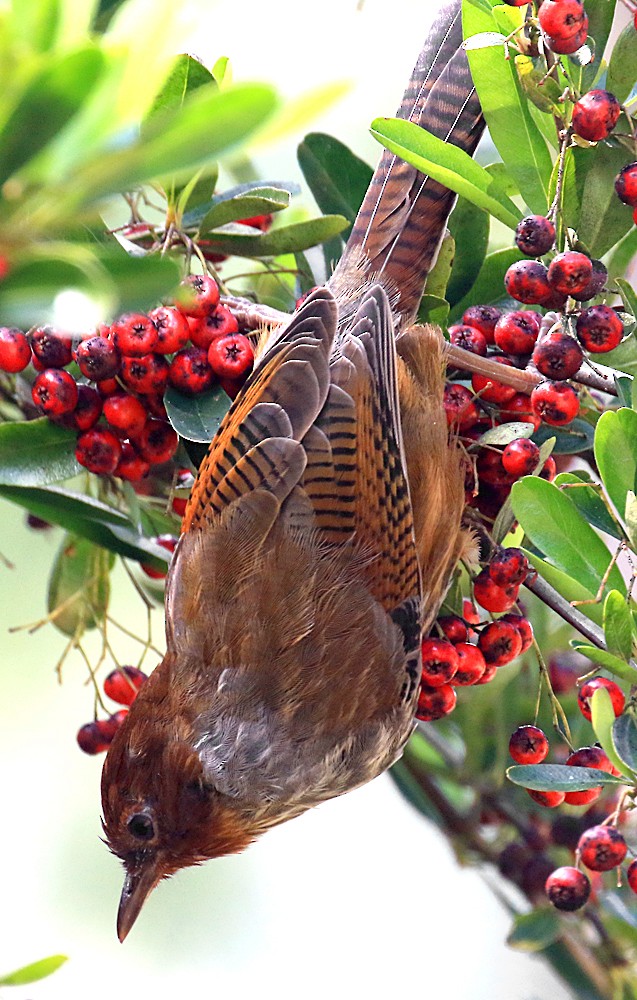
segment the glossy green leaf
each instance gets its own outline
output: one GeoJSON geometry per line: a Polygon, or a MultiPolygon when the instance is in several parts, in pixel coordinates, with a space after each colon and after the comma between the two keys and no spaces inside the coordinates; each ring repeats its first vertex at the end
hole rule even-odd
{"type": "Polygon", "coordinates": [[[488,213],[477,207],[465,198],[459,198],[448,222],[448,228],[455,241],[455,256],[453,260],[452,269],[445,296],[452,306],[469,293],[476,280],[485,260],[488,245],[490,226],[490,217],[488,213]]]}
{"type": "Polygon", "coordinates": [[[597,149],[578,150],[580,160],[587,160],[587,169],[581,196],[581,209],[578,230],[578,235],[592,257],[599,258],[609,251],[628,231],[632,225],[631,214],[617,197],[614,187],[614,180],[620,169],[630,161],[630,156],[624,147],[604,146],[603,150],[597,149]]]}
{"type": "MultiPolygon", "coordinates": [[[[553,484],[538,477],[526,477],[512,485],[511,502],[517,519],[535,546],[543,552],[552,563],[578,581],[595,596],[611,561],[611,554],[604,543],[566,495],[553,484]]],[[[616,589],[625,594],[625,584],[617,566],[612,567],[605,590],[616,589]]]]}
{"type": "Polygon", "coordinates": [[[508,444],[512,441],[522,438],[530,438],[533,433],[533,425],[527,422],[511,422],[498,425],[490,429],[481,435],[479,439],[474,443],[477,445],[496,445],[503,446],[508,444]]]}
{"type": "Polygon", "coordinates": [[[256,258],[298,252],[328,241],[343,230],[347,223],[343,216],[322,216],[313,219],[276,228],[265,233],[255,234],[245,227],[230,224],[225,228],[206,234],[215,250],[223,253],[256,258]]]}
{"type": "Polygon", "coordinates": [[[249,192],[236,194],[231,191],[227,191],[211,200],[210,207],[198,227],[201,234],[205,234],[228,223],[260,215],[273,213],[288,207],[290,198],[290,192],[284,190],[265,186],[259,187],[255,185],[249,192]]]}
{"type": "Polygon", "coordinates": [[[204,220],[209,213],[215,210],[217,206],[227,201],[231,202],[236,201],[243,197],[263,197],[276,203],[280,209],[287,206],[291,195],[300,193],[300,186],[292,181],[283,182],[279,181],[250,181],[232,187],[219,195],[211,196],[185,214],[183,218],[184,227],[190,229],[202,229],[204,220]]]}
{"type": "Polygon", "coordinates": [[[554,454],[574,454],[584,452],[593,448],[594,427],[586,421],[580,418],[576,418],[564,429],[543,424],[538,429],[533,436],[533,440],[539,445],[550,437],[555,438],[554,454]]]}
{"type": "Polygon", "coordinates": [[[630,263],[637,253],[637,227],[633,227],[609,252],[606,262],[610,278],[615,279],[621,277],[625,274],[630,263]]]}
{"type": "Polygon", "coordinates": [[[507,944],[511,947],[521,951],[530,952],[542,951],[546,946],[556,940],[561,935],[562,927],[558,913],[554,909],[538,908],[526,913],[516,916],[512,929],[507,937],[507,944]]]}
{"type": "Polygon", "coordinates": [[[372,122],[371,133],[381,144],[425,174],[430,176],[491,214],[511,229],[515,229],[521,217],[520,211],[502,190],[497,178],[492,176],[463,150],[438,138],[414,123],[401,119],[377,118],[372,122]]]}
{"type": "Polygon", "coordinates": [[[620,529],[611,516],[599,492],[599,488],[587,484],[586,480],[576,473],[560,473],[554,481],[555,485],[568,495],[569,500],[574,504],[590,524],[618,539],[621,537],[620,529]]]}
{"type": "Polygon", "coordinates": [[[626,498],[626,505],[624,515],[624,520],[629,541],[634,551],[637,551],[637,498],[634,492],[628,491],[626,498]]]}
{"type": "Polygon", "coordinates": [[[626,766],[616,752],[612,737],[614,725],[616,719],[609,692],[604,688],[598,688],[593,693],[590,699],[591,716],[592,726],[596,737],[601,746],[616,769],[625,774],[626,766]]]}
{"type": "Polygon", "coordinates": [[[637,295],[631,284],[623,278],[616,278],[615,282],[621,296],[626,309],[633,317],[637,318],[637,295]]]}
{"type": "Polygon", "coordinates": [[[606,642],[609,652],[624,660],[629,660],[633,652],[632,617],[624,596],[616,590],[611,590],[607,595],[604,604],[604,613],[603,624],[606,642]]]}
{"type": "Polygon", "coordinates": [[[537,765],[514,765],[508,768],[506,772],[508,778],[512,783],[529,789],[541,791],[579,791],[601,786],[622,784],[622,780],[604,771],[589,768],[555,764],[539,764],[537,765]]]}
{"type": "MultiPolygon", "coordinates": [[[[515,518],[510,495],[505,500],[496,517],[492,530],[492,534],[493,538],[496,543],[501,543],[515,524],[515,518]]],[[[539,457],[537,464],[532,474],[538,475],[553,450],[554,438],[550,438],[541,445],[539,457]]],[[[529,437],[532,434],[533,428],[531,424],[526,424],[524,433],[519,436],[529,437]]],[[[497,431],[497,428],[491,429],[497,431]]]]}
{"type": "Polygon", "coordinates": [[[222,420],[230,406],[230,399],[221,387],[217,386],[209,391],[192,396],[186,395],[171,387],[165,392],[164,401],[168,417],[173,427],[181,437],[191,441],[208,444],[218,429],[222,420]]]}
{"type": "Polygon", "coordinates": [[[49,580],[47,607],[48,612],[53,615],[53,623],[58,630],[69,636],[75,635],[78,631],[94,628],[103,621],[108,609],[110,594],[110,573],[114,560],[112,554],[85,539],[72,534],[66,534],[53,564],[49,580]]]}
{"type": "Polygon", "coordinates": [[[23,986],[40,980],[52,974],[60,968],[69,958],[64,955],[52,955],[48,957],[29,964],[11,973],[0,976],[0,986],[23,986]]]}
{"type": "Polygon", "coordinates": [[[628,24],[623,30],[614,43],[609,63],[605,88],[616,96],[617,100],[622,103],[628,98],[635,84],[637,75],[637,32],[633,24],[628,24]]]}
{"type": "Polygon", "coordinates": [[[563,115],[563,108],[559,101],[562,95],[562,89],[552,76],[547,77],[545,68],[539,69],[532,58],[523,54],[519,54],[514,57],[514,63],[520,84],[525,95],[535,106],[538,110],[549,115],[563,115]]]}
{"type": "MultiPolygon", "coordinates": [[[[592,64],[584,69],[582,75],[582,92],[588,90],[596,79],[597,75],[604,67],[603,57],[610,34],[616,9],[616,5],[605,0],[587,0],[586,10],[589,21],[588,31],[589,39],[593,39],[595,43],[595,53],[596,57],[592,64]]],[[[607,81],[603,85],[605,89],[611,90],[607,81]]],[[[615,40],[613,48],[618,44],[615,40]]],[[[621,102],[624,98],[618,98],[621,102]]],[[[635,64],[633,61],[633,72],[635,64]]]]}
{"type": "Polygon", "coordinates": [[[435,295],[428,294],[424,294],[419,305],[418,316],[418,322],[423,323],[430,323],[442,327],[446,327],[449,315],[449,304],[445,299],[435,295]]]}
{"type": "Polygon", "coordinates": [[[630,771],[637,773],[637,721],[633,710],[627,710],[615,720],[612,727],[612,741],[616,754],[630,771]]]}
{"type": "Polygon", "coordinates": [[[344,216],[350,224],[343,232],[343,239],[347,238],[372,176],[372,169],[345,145],[335,138],[324,133],[309,133],[299,145],[297,152],[298,161],[306,181],[320,210],[325,214],[338,214],[344,216]]]}
{"type": "Polygon", "coordinates": [[[590,659],[596,664],[619,679],[632,683],[637,683],[637,671],[622,659],[611,653],[594,646],[584,643],[575,641],[571,643],[575,650],[590,659]]]}
{"type": "Polygon", "coordinates": [[[531,564],[535,568],[545,581],[551,585],[564,599],[570,602],[587,602],[578,606],[578,610],[601,628],[603,615],[603,606],[601,602],[595,601],[596,594],[582,585],[582,583],[560,569],[552,565],[525,547],[525,553],[531,564]]]}
{"type": "Polygon", "coordinates": [[[172,110],[182,106],[187,96],[203,86],[208,85],[216,85],[213,75],[199,60],[188,54],[183,53],[177,56],[170,71],[161,88],[154,99],[145,121],[150,121],[156,113],[166,110],[172,110]]]}
{"type": "Polygon", "coordinates": [[[451,234],[447,232],[443,238],[434,264],[428,273],[424,290],[426,294],[444,299],[455,255],[455,241],[451,234]]]}
{"type": "Polygon", "coordinates": [[[625,513],[627,491],[637,492],[637,412],[627,408],[621,408],[616,411],[607,411],[602,414],[597,424],[594,446],[595,459],[606,491],[621,518],[625,513]]]}
{"type": "Polygon", "coordinates": [[[74,455],[77,433],[52,424],[47,418],[43,417],[34,421],[0,424],[0,484],[16,486],[38,486],[70,478],[82,470],[74,455]]]}

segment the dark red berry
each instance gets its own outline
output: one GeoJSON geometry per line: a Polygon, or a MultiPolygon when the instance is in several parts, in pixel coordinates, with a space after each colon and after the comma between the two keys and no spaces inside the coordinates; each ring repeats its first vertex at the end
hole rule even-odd
{"type": "Polygon", "coordinates": [[[263,232],[267,232],[271,226],[273,219],[273,214],[264,214],[240,220],[239,219],[240,224],[261,230],[263,232]]]}
{"type": "Polygon", "coordinates": [[[530,400],[533,411],[546,423],[552,426],[564,426],[572,421],[579,411],[579,398],[575,389],[569,384],[565,382],[543,381],[536,386],[531,393],[530,400]]]}
{"type": "Polygon", "coordinates": [[[615,682],[604,677],[597,677],[585,682],[580,689],[578,695],[578,705],[584,717],[590,721],[592,717],[591,713],[590,700],[595,691],[601,688],[605,688],[608,692],[610,697],[615,716],[617,717],[622,714],[625,704],[625,697],[621,689],[615,682]]]}
{"type": "Polygon", "coordinates": [[[587,41],[589,23],[586,14],[582,26],[576,34],[567,38],[559,37],[544,36],[544,44],[556,54],[572,54],[578,51],[587,41]]]}
{"type": "Polygon", "coordinates": [[[100,427],[94,427],[79,435],[76,445],[75,453],[77,461],[91,472],[98,474],[108,475],[114,473],[121,454],[122,446],[118,438],[108,429],[100,427]]]}
{"type": "Polygon", "coordinates": [[[527,438],[520,438],[509,443],[504,449],[502,455],[502,464],[506,471],[517,478],[532,474],[538,464],[540,456],[539,446],[527,438]]]}
{"type": "Polygon", "coordinates": [[[31,349],[27,337],[24,332],[16,328],[0,327],[0,370],[9,373],[17,373],[23,371],[31,361],[31,349]]]}
{"type": "Polygon", "coordinates": [[[136,483],[145,478],[148,474],[150,470],[150,463],[139,454],[134,445],[127,441],[122,443],[122,449],[120,457],[113,475],[131,482],[136,483]]]}
{"type": "Polygon", "coordinates": [[[617,124],[621,111],[620,103],[613,94],[605,90],[595,89],[589,91],[580,98],[573,107],[572,122],[575,133],[588,141],[599,141],[607,138],[617,124]]]}
{"type": "MultiPolygon", "coordinates": [[[[472,387],[475,393],[479,395],[481,400],[494,403],[504,403],[511,399],[517,392],[514,388],[489,377],[474,372],[471,379],[472,387]]],[[[513,367],[513,363],[508,358],[494,357],[493,361],[504,366],[513,367]]]]}
{"type": "Polygon", "coordinates": [[[95,381],[103,382],[112,379],[119,372],[121,365],[121,356],[116,344],[102,336],[95,336],[80,343],[76,351],[76,360],[81,372],[85,377],[95,381]]]}
{"type": "Polygon", "coordinates": [[[592,871],[608,871],[619,866],[626,856],[627,846],[624,838],[617,828],[609,825],[599,825],[590,828],[583,833],[578,842],[578,850],[583,864],[592,871]]]}
{"type": "Polygon", "coordinates": [[[179,351],[171,361],[168,378],[170,383],[173,387],[186,394],[193,395],[203,392],[211,386],[214,380],[214,374],[208,362],[208,354],[206,350],[200,347],[192,346],[179,351]]]}
{"type": "Polygon", "coordinates": [[[608,277],[608,272],[605,266],[601,261],[593,259],[591,262],[593,269],[591,279],[580,291],[571,293],[572,297],[579,301],[586,301],[593,298],[601,292],[605,285],[608,277]]]}
{"type": "Polygon", "coordinates": [[[126,718],[128,714],[128,708],[121,708],[110,716],[109,720],[116,728],[120,727],[126,718]]]}
{"type": "Polygon", "coordinates": [[[61,422],[65,425],[79,431],[86,431],[96,424],[102,412],[102,400],[100,394],[93,387],[83,384],[77,384],[78,398],[74,411],[64,416],[61,422]]]}
{"type": "Polygon", "coordinates": [[[129,394],[120,392],[110,396],[104,401],[103,412],[106,419],[111,426],[120,436],[127,437],[135,436],[141,432],[145,424],[147,416],[145,407],[138,398],[129,394]]]}
{"type": "Polygon", "coordinates": [[[176,452],[179,441],[177,434],[168,422],[150,417],[134,443],[143,457],[152,464],[159,464],[170,460],[176,452]]]}
{"type": "Polygon", "coordinates": [[[548,790],[537,790],[527,789],[527,794],[538,804],[546,808],[556,808],[564,802],[565,792],[548,790]]]}
{"type": "Polygon", "coordinates": [[[615,349],[623,339],[624,327],[622,322],[615,310],[605,305],[593,305],[583,310],[577,319],[576,326],[577,336],[589,353],[604,353],[615,349]]]}
{"type": "Polygon", "coordinates": [[[509,752],[514,761],[520,764],[536,764],[542,762],[547,756],[549,749],[549,742],[544,732],[535,725],[522,725],[511,736],[509,742],[509,752]]]}
{"type": "Polygon", "coordinates": [[[96,381],[96,388],[102,398],[105,398],[121,390],[119,383],[115,377],[96,381]]]}
{"type": "Polygon", "coordinates": [[[217,377],[236,380],[247,377],[252,368],[254,357],[252,345],[248,338],[241,334],[236,333],[215,339],[211,344],[208,350],[208,361],[213,371],[217,377]]]}
{"type": "Polygon", "coordinates": [[[437,619],[436,626],[441,630],[448,641],[454,644],[467,642],[469,629],[464,620],[457,615],[441,616],[437,619]]]}
{"type": "Polygon", "coordinates": [[[163,355],[153,353],[138,357],[132,357],[126,356],[122,358],[121,377],[126,386],[131,390],[143,394],[163,394],[168,383],[169,363],[163,355]]]}
{"type": "Polygon", "coordinates": [[[479,419],[480,415],[473,395],[467,387],[457,383],[447,383],[444,388],[443,402],[448,426],[456,428],[462,432],[471,429],[479,419]]]}
{"type": "MultiPolygon", "coordinates": [[[[155,544],[165,549],[172,554],[176,547],[178,539],[169,534],[164,534],[151,539],[155,544]]],[[[141,568],[147,576],[153,579],[164,579],[168,570],[158,570],[151,566],[145,564],[141,564],[141,568]]]]}
{"type": "Polygon", "coordinates": [[[569,693],[574,690],[578,678],[578,674],[582,672],[580,665],[582,661],[574,651],[566,650],[555,654],[550,658],[548,666],[549,678],[555,694],[569,693]]]}
{"type": "Polygon", "coordinates": [[[70,335],[56,330],[49,326],[34,328],[29,335],[32,351],[34,356],[44,368],[63,368],[71,362],[72,356],[71,339],[70,335]]]}
{"type": "Polygon", "coordinates": [[[476,578],[473,583],[473,592],[476,602],[487,611],[497,613],[511,610],[517,599],[519,586],[510,586],[502,588],[495,584],[486,568],[476,578]]]}
{"type": "Polygon", "coordinates": [[[131,705],[143,683],[147,680],[147,675],[141,670],[133,666],[126,665],[115,669],[105,678],[103,685],[104,693],[114,701],[122,705],[131,705]]]}
{"type": "Polygon", "coordinates": [[[583,3],[579,0],[544,0],[539,9],[538,16],[539,22],[543,32],[553,38],[560,40],[566,40],[575,36],[582,30],[586,16],[583,3]]]}
{"type": "Polygon", "coordinates": [[[457,670],[451,681],[452,685],[457,686],[468,686],[478,683],[484,674],[487,666],[481,651],[477,646],[464,642],[455,645],[456,653],[458,657],[459,665],[457,670]]]}
{"type": "Polygon", "coordinates": [[[486,484],[498,488],[502,488],[510,486],[514,482],[514,478],[506,471],[502,462],[502,453],[498,451],[485,448],[480,451],[476,464],[476,469],[481,489],[486,484]]]}
{"type": "Polygon", "coordinates": [[[571,378],[577,373],[583,362],[584,358],[582,349],[574,338],[559,331],[555,331],[546,335],[536,344],[532,357],[533,363],[539,372],[547,378],[554,380],[563,380],[571,378]]]}
{"type": "MultiPolygon", "coordinates": [[[[534,311],[522,311],[518,310],[504,314],[497,323],[494,332],[495,343],[505,353],[517,355],[527,355],[532,352],[540,329],[540,317],[534,311]]],[[[497,403],[504,400],[492,400],[497,403]]],[[[520,262],[528,264],[533,262],[520,262]]]]}
{"type": "Polygon", "coordinates": [[[213,341],[221,337],[238,333],[238,323],[235,317],[227,307],[219,305],[213,312],[199,318],[189,318],[188,323],[191,341],[196,346],[207,350],[213,341]]]}
{"type": "Polygon", "coordinates": [[[584,906],[590,895],[591,885],[587,876],[576,868],[571,866],[564,866],[554,871],[547,879],[545,888],[547,897],[553,906],[561,911],[572,912],[584,906]]]}
{"type": "Polygon", "coordinates": [[[48,368],[38,374],[32,386],[32,398],[35,405],[45,414],[50,417],[57,417],[71,412],[78,403],[78,386],[71,374],[58,368],[48,368]]]}
{"type": "Polygon", "coordinates": [[[416,713],[416,718],[422,721],[434,721],[451,713],[455,707],[457,696],[454,688],[450,683],[437,687],[429,687],[421,686],[416,713]]]}
{"type": "Polygon", "coordinates": [[[459,660],[454,646],[449,641],[432,638],[427,638],[422,643],[422,670],[421,683],[430,687],[438,687],[449,682],[457,671],[459,664],[459,660]]]}
{"type": "Polygon", "coordinates": [[[519,222],[515,231],[515,242],[519,250],[528,256],[537,257],[544,255],[551,249],[555,240],[555,228],[552,222],[544,216],[538,215],[532,215],[526,217],[519,222]]]}
{"type": "Polygon", "coordinates": [[[530,622],[526,617],[513,613],[506,613],[498,620],[501,622],[507,622],[513,625],[517,629],[520,636],[522,645],[519,656],[529,649],[533,642],[533,630],[530,622]]]}
{"type": "Polygon", "coordinates": [[[462,319],[462,323],[476,329],[483,334],[488,344],[494,344],[494,329],[497,322],[501,315],[501,310],[494,306],[486,305],[476,305],[468,308],[464,313],[462,319]]]}
{"type": "MultiPolygon", "coordinates": [[[[569,766],[589,768],[602,770],[612,774],[615,769],[601,747],[593,746],[580,748],[569,755],[565,762],[569,766]]],[[[575,805],[589,804],[597,799],[601,795],[602,785],[587,790],[570,792],[566,793],[565,800],[568,804],[575,805]]]]}
{"type": "Polygon", "coordinates": [[[162,306],[150,311],[149,316],[157,330],[157,341],[154,349],[156,353],[165,354],[172,354],[185,347],[190,336],[189,326],[184,315],[176,307],[162,306]]]}
{"type": "Polygon", "coordinates": [[[513,547],[501,548],[492,558],[488,568],[490,577],[498,586],[503,587],[520,584],[526,579],[529,570],[528,561],[521,549],[513,547]]]}
{"type": "Polygon", "coordinates": [[[81,750],[90,755],[94,755],[106,751],[110,745],[117,729],[117,725],[109,719],[107,720],[96,720],[81,727],[77,734],[77,742],[81,750]]]}
{"type": "Polygon", "coordinates": [[[487,340],[483,333],[473,327],[463,324],[458,324],[449,328],[450,341],[452,344],[479,356],[486,356],[487,352],[487,340]]]}
{"type": "Polygon", "coordinates": [[[585,288],[592,277],[593,271],[591,259],[585,255],[576,251],[566,251],[556,255],[551,262],[548,269],[548,281],[552,288],[564,295],[569,295],[580,292],[585,288]]]}
{"type": "Polygon", "coordinates": [[[637,894],[637,859],[631,862],[626,871],[626,880],[631,890],[637,894]]]}
{"type": "MultiPolygon", "coordinates": [[[[517,301],[527,304],[542,304],[547,300],[552,297],[553,291],[548,282],[548,270],[544,264],[536,260],[522,260],[514,263],[509,267],[504,277],[504,282],[507,293],[517,301]]],[[[498,340],[496,331],[496,343],[502,350],[506,350],[498,340]]],[[[519,351],[507,351],[511,353],[528,353],[519,351]]]]}
{"type": "Polygon", "coordinates": [[[112,325],[112,339],[122,354],[129,358],[133,357],[138,358],[148,355],[155,350],[158,340],[158,332],[151,318],[143,313],[131,313],[121,317],[112,325]]]}
{"type": "Polygon", "coordinates": [[[614,185],[616,193],[622,202],[632,207],[637,207],[637,160],[624,166],[620,171],[615,179],[614,185]]]}
{"type": "Polygon", "coordinates": [[[176,300],[177,307],[188,316],[201,317],[213,311],[217,306],[220,298],[218,285],[214,279],[207,275],[190,275],[181,282],[176,300]]]}
{"type": "Polygon", "coordinates": [[[501,619],[484,627],[477,642],[487,664],[493,664],[497,667],[507,664],[520,654],[522,646],[522,640],[518,630],[512,623],[504,622],[501,619]]]}

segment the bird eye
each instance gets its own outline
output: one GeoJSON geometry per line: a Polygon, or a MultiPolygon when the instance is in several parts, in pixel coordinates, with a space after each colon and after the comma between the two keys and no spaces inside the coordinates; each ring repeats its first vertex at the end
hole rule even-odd
{"type": "Polygon", "coordinates": [[[149,840],[153,838],[155,834],[154,827],[152,821],[146,814],[140,813],[132,816],[127,823],[127,827],[132,836],[141,840],[149,840]]]}

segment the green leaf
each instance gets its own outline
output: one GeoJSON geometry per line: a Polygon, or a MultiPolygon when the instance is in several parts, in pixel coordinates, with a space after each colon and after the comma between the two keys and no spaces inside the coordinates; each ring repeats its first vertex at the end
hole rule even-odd
{"type": "Polygon", "coordinates": [[[490,217],[488,213],[477,207],[465,198],[459,198],[448,222],[448,227],[455,242],[455,254],[450,278],[445,296],[452,306],[469,293],[484,263],[488,245],[490,225],[490,217]]]}
{"type": "Polygon", "coordinates": [[[539,445],[550,437],[555,439],[554,454],[574,454],[590,450],[593,446],[594,434],[594,427],[586,421],[580,418],[576,418],[569,424],[568,429],[562,429],[543,424],[538,429],[533,436],[533,440],[539,445]]]}
{"type": "Polygon", "coordinates": [[[451,322],[456,322],[466,309],[477,302],[483,304],[492,304],[501,302],[506,295],[504,288],[504,276],[510,265],[524,258],[516,247],[507,247],[488,254],[485,258],[479,273],[470,291],[452,307],[450,316],[451,322]]]}
{"type": "Polygon", "coordinates": [[[623,517],[626,507],[626,499],[629,491],[637,492],[637,412],[628,408],[621,408],[616,411],[608,411],[602,414],[597,424],[594,446],[594,454],[604,487],[619,516],[623,517]]]}
{"type": "Polygon", "coordinates": [[[53,615],[53,623],[58,630],[69,636],[75,635],[80,630],[96,628],[103,621],[108,608],[110,593],[110,571],[114,563],[114,555],[85,539],[67,533],[64,539],[53,564],[49,581],[47,611],[53,615]]]}
{"type": "Polygon", "coordinates": [[[631,23],[625,27],[615,42],[611,53],[605,87],[609,91],[622,103],[628,98],[635,83],[635,68],[637,64],[637,32],[631,23]]]}
{"type": "Polygon", "coordinates": [[[632,491],[628,491],[626,498],[626,506],[624,516],[624,520],[630,544],[635,552],[637,549],[637,498],[632,491]]]}
{"type": "Polygon", "coordinates": [[[455,241],[448,231],[444,236],[437,255],[435,263],[428,273],[424,290],[426,294],[445,300],[447,287],[455,254],[455,241]]]}
{"type": "Polygon", "coordinates": [[[445,299],[438,296],[425,293],[422,297],[419,305],[418,314],[418,322],[424,324],[429,323],[442,327],[446,327],[449,315],[449,304],[445,299]]]}
{"type": "Polygon", "coordinates": [[[165,392],[164,401],[168,417],[173,427],[181,437],[193,442],[209,443],[218,429],[222,420],[230,406],[230,400],[222,387],[218,386],[208,391],[194,396],[188,396],[171,387],[165,392]]]}
{"type": "Polygon", "coordinates": [[[298,252],[325,242],[341,232],[348,222],[341,216],[323,216],[313,219],[275,228],[266,233],[255,234],[245,227],[231,224],[225,229],[217,230],[207,234],[211,247],[223,253],[256,258],[298,252]]]}
{"type": "Polygon", "coordinates": [[[575,650],[590,659],[596,664],[615,676],[620,679],[632,683],[637,683],[637,671],[622,659],[611,653],[588,644],[575,641],[571,643],[575,650]]]}
{"type": "MultiPolygon", "coordinates": [[[[611,554],[606,546],[567,496],[554,485],[538,477],[526,477],[514,484],[511,493],[511,502],[517,519],[536,547],[542,551],[552,563],[578,581],[595,596],[611,561],[611,554]]],[[[613,566],[604,590],[615,589],[625,593],[625,584],[617,566],[613,566]]]]}
{"type": "Polygon", "coordinates": [[[615,282],[623,301],[627,311],[630,312],[633,317],[637,318],[637,295],[631,284],[623,278],[616,278],[615,282]]]}
{"type": "Polygon", "coordinates": [[[166,110],[173,110],[182,106],[187,95],[191,94],[201,86],[210,85],[216,86],[216,81],[212,74],[199,60],[188,54],[180,54],[176,58],[170,71],[161,88],[154,99],[145,121],[149,122],[156,113],[166,110]]]}
{"type": "Polygon", "coordinates": [[[616,718],[609,693],[605,688],[598,688],[593,693],[590,699],[590,703],[593,729],[597,739],[611,762],[622,774],[626,775],[626,766],[616,752],[612,738],[613,729],[616,718]]]}
{"type": "Polygon", "coordinates": [[[318,206],[323,214],[336,214],[344,216],[350,224],[342,234],[344,239],[348,238],[351,231],[351,227],[372,177],[372,169],[345,145],[333,137],[324,133],[309,133],[298,146],[297,155],[301,170],[318,206]]]}
{"type": "Polygon", "coordinates": [[[216,196],[208,198],[185,214],[182,221],[185,228],[202,230],[203,226],[203,221],[210,212],[215,210],[217,206],[227,201],[237,200],[242,196],[258,198],[263,197],[277,204],[278,208],[287,207],[291,195],[300,193],[300,186],[292,181],[283,182],[279,181],[250,181],[235,186],[216,196]]]}
{"type": "Polygon", "coordinates": [[[581,209],[577,235],[593,258],[600,258],[621,240],[632,226],[631,214],[617,197],[614,188],[614,181],[618,172],[629,160],[629,155],[623,147],[606,145],[593,149],[580,149],[573,152],[577,162],[585,161],[586,173],[581,198],[581,209]]]}
{"type": "Polygon", "coordinates": [[[211,200],[209,208],[198,227],[201,234],[205,234],[229,222],[233,222],[263,214],[275,213],[289,206],[290,192],[279,189],[265,186],[259,187],[255,185],[248,193],[237,193],[233,191],[227,191],[211,200]]]}
{"type": "Polygon", "coordinates": [[[36,486],[67,479],[79,473],[81,469],[75,458],[76,433],[54,425],[45,417],[32,421],[0,424],[0,483],[16,486],[36,486]]]}
{"type": "Polygon", "coordinates": [[[560,473],[554,481],[555,485],[568,495],[569,500],[573,503],[591,525],[612,536],[619,539],[621,535],[619,528],[611,516],[604,502],[599,493],[599,489],[592,485],[588,485],[586,481],[579,473],[560,473]]]}
{"type": "Polygon", "coordinates": [[[637,723],[634,711],[628,710],[614,720],[612,728],[612,740],[613,746],[618,756],[630,771],[637,773],[637,723]]]}
{"type": "Polygon", "coordinates": [[[512,929],[507,937],[507,944],[516,949],[528,952],[536,952],[542,950],[560,936],[562,928],[559,916],[556,911],[545,908],[538,908],[526,913],[516,916],[512,929]]]}
{"type": "Polygon", "coordinates": [[[11,973],[0,976],[0,986],[20,986],[29,984],[40,980],[54,973],[58,969],[68,960],[67,956],[59,954],[60,955],[53,955],[29,964],[11,973]]]}
{"type": "MultiPolygon", "coordinates": [[[[632,617],[624,596],[615,590],[611,590],[608,594],[604,603],[604,630],[607,648],[609,652],[624,660],[629,660],[633,653],[632,617]]],[[[637,682],[637,671],[635,677],[637,682]]]]}
{"type": "MultiPolygon", "coordinates": [[[[492,530],[492,534],[493,538],[496,543],[500,544],[513,527],[516,519],[513,510],[510,496],[507,496],[496,517],[492,530]]],[[[541,445],[539,457],[537,464],[532,474],[538,476],[553,449],[554,438],[550,438],[541,445]]],[[[532,425],[527,424],[524,431],[520,436],[528,437],[533,431],[532,425]]],[[[497,427],[493,429],[497,431],[497,427]]]]}
{"type": "Polygon", "coordinates": [[[612,248],[607,258],[607,266],[610,278],[615,279],[625,274],[631,261],[637,252],[637,228],[633,227],[617,245],[612,248]]]}
{"type": "MultiPolygon", "coordinates": [[[[595,43],[594,51],[597,57],[593,63],[583,69],[581,92],[590,89],[598,74],[605,66],[603,57],[609,38],[615,12],[615,5],[604,0],[587,0],[586,9],[589,20],[588,32],[589,40],[593,39],[595,43]]],[[[610,90],[607,81],[603,88],[610,90]]],[[[614,46],[618,45],[615,40],[614,46]]]]}
{"type": "Polygon", "coordinates": [[[502,446],[506,445],[512,441],[522,438],[530,438],[533,433],[533,425],[527,422],[509,422],[492,428],[482,434],[475,444],[479,446],[488,445],[497,445],[502,446]]]}
{"type": "Polygon", "coordinates": [[[515,229],[521,217],[520,211],[503,191],[497,179],[492,176],[463,150],[438,138],[414,123],[401,119],[377,118],[372,122],[371,133],[380,143],[425,174],[430,176],[491,214],[511,229],[515,229]]]}
{"type": "Polygon", "coordinates": [[[547,77],[546,72],[536,66],[535,62],[531,57],[521,54],[514,56],[514,63],[520,84],[526,96],[535,106],[539,111],[552,116],[557,113],[560,117],[563,113],[563,107],[559,102],[563,90],[552,76],[547,77]]]}
{"type": "Polygon", "coordinates": [[[508,768],[506,772],[507,777],[512,783],[532,790],[545,791],[579,791],[601,786],[623,784],[622,780],[604,771],[583,767],[554,764],[539,764],[537,765],[514,765],[508,768]]]}

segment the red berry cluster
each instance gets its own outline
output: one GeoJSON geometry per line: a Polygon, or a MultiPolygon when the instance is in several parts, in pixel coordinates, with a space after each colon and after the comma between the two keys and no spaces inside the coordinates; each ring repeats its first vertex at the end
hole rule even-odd
{"type": "Polygon", "coordinates": [[[76,738],[81,750],[88,754],[93,755],[106,751],[126,716],[129,708],[142,685],[147,679],[147,675],[141,670],[133,666],[126,665],[115,669],[104,679],[103,688],[105,695],[118,704],[126,706],[105,719],[97,719],[82,726],[79,730],[76,738]]]}
{"type": "Polygon", "coordinates": [[[0,370],[11,373],[23,372],[31,362],[37,372],[30,391],[34,405],[51,420],[78,431],[76,454],[78,462],[95,474],[113,475],[136,483],[148,475],[151,467],[171,460],[177,449],[178,437],[167,418],[162,396],[169,385],[192,396],[209,388],[217,381],[233,398],[253,366],[253,348],[248,338],[238,332],[237,320],[220,301],[218,285],[209,275],[191,275],[182,282],[176,304],[158,307],[147,314],[130,313],[88,335],[76,339],[45,325],[32,329],[28,334],[13,328],[0,328],[0,370]]]}

